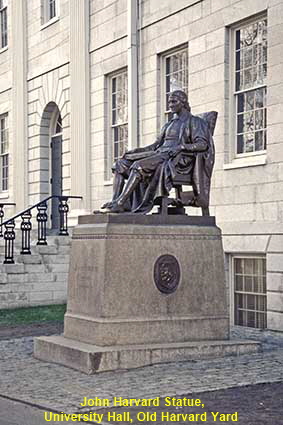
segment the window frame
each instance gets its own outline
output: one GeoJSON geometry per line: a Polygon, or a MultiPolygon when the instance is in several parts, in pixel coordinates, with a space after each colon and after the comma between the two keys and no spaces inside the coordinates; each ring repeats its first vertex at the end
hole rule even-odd
{"type": "Polygon", "coordinates": [[[41,29],[43,29],[51,25],[59,20],[60,15],[59,0],[41,0],[41,29]],[[51,17],[50,15],[50,11],[49,6],[50,8],[50,2],[53,2],[55,6],[55,15],[51,17]]]}
{"type": "MultiPolygon", "coordinates": [[[[124,67],[106,76],[107,80],[107,129],[107,133],[105,155],[105,169],[104,176],[105,184],[110,183],[112,184],[112,178],[111,167],[115,159],[115,152],[114,129],[123,126],[128,126],[128,120],[118,124],[113,124],[112,119],[113,108],[112,99],[113,99],[112,84],[113,80],[119,76],[126,75],[125,94],[125,103],[124,105],[127,109],[127,119],[128,117],[128,71],[127,67],[124,67]]],[[[127,137],[126,150],[128,146],[128,139],[127,137]]]]}
{"type": "Polygon", "coordinates": [[[8,114],[9,113],[2,113],[4,114],[0,114],[0,194],[6,194],[9,190],[9,136],[8,114]],[[4,121],[5,125],[4,129],[7,133],[6,137],[6,141],[4,143],[6,142],[7,146],[4,152],[2,152],[2,147],[3,143],[2,136],[2,121],[4,121]],[[7,159],[7,163],[4,167],[3,163],[4,162],[4,158],[7,159]],[[7,171],[4,178],[4,171],[3,173],[4,168],[7,170],[7,171]],[[6,183],[4,188],[4,179],[6,183]]]}
{"type": "MultiPolygon", "coordinates": [[[[237,153],[237,115],[238,117],[237,108],[237,98],[239,94],[263,88],[265,88],[267,93],[268,87],[267,81],[263,84],[254,86],[250,88],[236,91],[236,32],[251,24],[267,18],[267,13],[265,12],[246,19],[230,27],[230,47],[229,52],[230,74],[230,108],[229,131],[230,136],[229,139],[230,142],[229,149],[230,164],[224,164],[224,169],[235,168],[238,166],[244,167],[254,165],[263,165],[266,163],[267,141],[267,122],[265,127],[262,128],[266,135],[266,148],[249,152],[237,153]],[[230,166],[231,162],[233,166],[230,166]]],[[[267,112],[267,106],[265,103],[265,107],[261,108],[267,112]]],[[[268,35],[267,37],[267,50],[268,48],[268,35]]],[[[267,31],[268,29],[268,20],[267,22],[267,31]]],[[[255,130],[253,130],[254,134],[255,130]]]]}
{"type": "Polygon", "coordinates": [[[189,56],[188,47],[189,49],[188,42],[184,44],[180,45],[160,54],[160,58],[161,64],[160,68],[161,70],[161,97],[160,95],[161,115],[162,119],[161,120],[162,124],[168,121],[170,112],[167,108],[167,93],[166,88],[167,84],[166,79],[167,75],[166,70],[166,60],[170,57],[177,53],[186,52],[187,56],[187,88],[186,92],[188,95],[189,85],[189,56]]]}
{"type": "Polygon", "coordinates": [[[6,50],[8,46],[8,4],[7,0],[0,0],[0,51],[6,50]],[[5,29],[3,32],[2,24],[2,20],[4,15],[5,17],[5,29]],[[3,44],[3,36],[5,39],[5,44],[3,44]],[[3,7],[2,2],[7,2],[3,4],[5,5],[3,7]]]}
{"type": "MultiPolygon", "coordinates": [[[[265,293],[254,293],[255,295],[259,295],[265,296],[266,303],[265,301],[266,310],[262,313],[265,313],[265,328],[255,327],[250,327],[236,324],[236,299],[235,292],[236,294],[235,273],[235,259],[251,259],[255,260],[260,259],[260,260],[264,259],[266,262],[266,255],[257,253],[253,254],[238,253],[229,255],[229,268],[230,274],[229,272],[230,280],[231,284],[230,285],[231,290],[230,291],[230,324],[233,326],[240,326],[244,328],[257,329],[267,329],[267,285],[265,293]]],[[[242,291],[243,293],[247,293],[249,292],[242,291]]],[[[267,272],[266,274],[266,281],[267,279],[267,272]]],[[[259,311],[256,308],[255,311],[259,311]]],[[[239,294],[241,291],[238,291],[239,294]]]]}

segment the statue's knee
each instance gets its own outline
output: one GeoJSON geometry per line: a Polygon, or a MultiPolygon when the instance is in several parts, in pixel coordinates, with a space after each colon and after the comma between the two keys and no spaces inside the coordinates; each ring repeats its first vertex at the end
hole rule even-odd
{"type": "Polygon", "coordinates": [[[112,172],[115,173],[124,175],[126,171],[127,171],[129,167],[128,166],[122,158],[115,161],[112,167],[112,172]]]}
{"type": "Polygon", "coordinates": [[[116,160],[113,164],[112,167],[113,172],[114,171],[118,171],[116,170],[120,169],[122,164],[121,159],[116,160]]]}
{"type": "Polygon", "coordinates": [[[137,160],[132,166],[131,169],[131,171],[141,179],[143,174],[143,170],[141,166],[137,160]]]}

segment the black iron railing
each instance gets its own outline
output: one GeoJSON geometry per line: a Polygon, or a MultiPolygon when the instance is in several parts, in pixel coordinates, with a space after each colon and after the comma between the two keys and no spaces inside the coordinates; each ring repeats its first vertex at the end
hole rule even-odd
{"type": "MultiPolygon", "coordinates": [[[[15,220],[20,217],[22,221],[21,222],[20,229],[22,233],[22,243],[21,254],[31,254],[30,244],[31,240],[30,236],[32,228],[32,210],[37,209],[36,218],[38,230],[38,236],[37,245],[47,245],[47,226],[48,216],[47,212],[48,208],[48,200],[56,198],[59,200],[58,211],[59,209],[59,230],[58,235],[68,235],[68,217],[69,207],[67,203],[69,199],[82,199],[82,196],[49,196],[36,204],[24,210],[5,221],[0,222],[1,234],[3,225],[5,228],[4,234],[5,248],[5,257],[4,264],[14,264],[14,243],[16,235],[15,230],[15,220]]],[[[0,221],[1,219],[1,208],[0,210],[0,221]]]]}
{"type": "Polygon", "coordinates": [[[0,238],[3,237],[2,225],[3,223],[5,212],[4,208],[7,206],[14,206],[17,204],[13,203],[0,203],[0,238]]]}

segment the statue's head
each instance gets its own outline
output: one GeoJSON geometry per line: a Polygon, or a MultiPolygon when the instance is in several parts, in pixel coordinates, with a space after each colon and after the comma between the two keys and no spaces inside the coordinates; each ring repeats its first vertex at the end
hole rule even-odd
{"type": "Polygon", "coordinates": [[[169,97],[173,98],[172,97],[178,98],[183,105],[183,107],[189,111],[190,113],[191,109],[188,100],[187,94],[182,90],[176,90],[172,92],[170,92],[169,97]]]}

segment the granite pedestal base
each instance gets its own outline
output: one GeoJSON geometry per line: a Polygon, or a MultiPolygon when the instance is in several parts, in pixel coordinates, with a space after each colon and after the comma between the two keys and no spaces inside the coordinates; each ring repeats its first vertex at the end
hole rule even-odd
{"type": "MultiPolygon", "coordinates": [[[[35,345],[35,356],[43,360],[57,362],[87,373],[98,371],[137,367],[153,363],[181,360],[210,355],[236,354],[241,350],[248,350],[242,343],[228,342],[229,332],[221,234],[212,217],[162,216],[157,215],[143,216],[128,214],[98,214],[80,217],[79,225],[74,229],[70,262],[67,311],[65,317],[64,336],[37,338],[35,345]]],[[[256,350],[258,345],[250,344],[249,349],[256,350]]]]}

